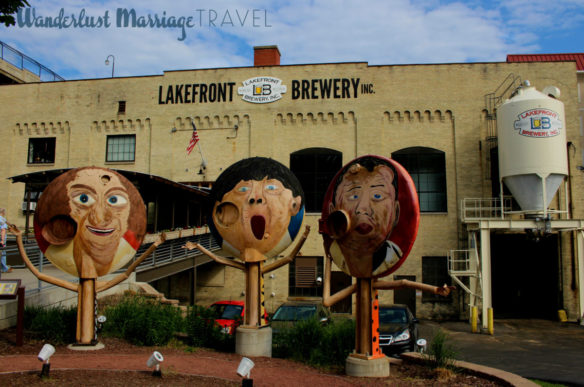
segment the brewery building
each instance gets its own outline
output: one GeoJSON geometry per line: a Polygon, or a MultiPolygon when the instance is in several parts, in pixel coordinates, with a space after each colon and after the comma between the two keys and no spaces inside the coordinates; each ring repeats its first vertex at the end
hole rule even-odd
{"type": "MultiPolygon", "coordinates": [[[[237,160],[255,156],[271,157],[289,167],[302,183],[306,198],[305,224],[312,230],[297,260],[265,277],[265,304],[269,313],[289,299],[321,297],[324,260],[323,239],[318,233],[324,193],[339,168],[360,155],[372,154],[394,159],[406,168],[415,183],[421,212],[417,239],[405,263],[385,280],[402,279],[457,287],[447,298],[408,289],[379,291],[380,303],[407,303],[417,316],[427,318],[467,318],[473,306],[478,308],[484,322],[491,311],[498,317],[557,319],[559,310],[571,321],[579,321],[584,313],[584,196],[583,127],[584,105],[581,94],[584,76],[584,54],[556,55],[509,55],[506,62],[387,65],[370,65],[366,62],[281,65],[278,46],[254,47],[254,66],[171,71],[155,75],[42,82],[44,73],[34,74],[4,58],[0,61],[0,127],[4,156],[0,168],[0,198],[8,219],[22,228],[31,227],[36,200],[49,179],[69,168],[92,165],[120,170],[137,184],[148,208],[148,231],[152,234],[205,228],[205,197],[220,173],[237,160]],[[186,149],[193,137],[194,126],[199,140],[190,154],[186,149]]],[[[203,305],[224,299],[244,300],[242,272],[207,260],[158,276],[142,277],[169,297],[203,305]]],[[[354,280],[334,266],[331,281],[333,293],[351,284],[354,280]]],[[[353,313],[354,306],[350,299],[333,307],[335,313],[353,313]]]]}

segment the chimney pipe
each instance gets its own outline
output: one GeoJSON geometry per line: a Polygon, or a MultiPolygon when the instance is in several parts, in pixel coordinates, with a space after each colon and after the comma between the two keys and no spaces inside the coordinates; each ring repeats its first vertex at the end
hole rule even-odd
{"type": "Polygon", "coordinates": [[[280,65],[280,59],[281,55],[279,49],[276,45],[269,46],[254,46],[254,66],[276,66],[280,65]]]}

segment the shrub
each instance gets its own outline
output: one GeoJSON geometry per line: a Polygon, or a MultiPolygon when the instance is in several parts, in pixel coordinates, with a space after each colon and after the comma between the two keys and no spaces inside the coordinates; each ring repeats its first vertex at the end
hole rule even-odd
{"type": "Polygon", "coordinates": [[[353,350],[355,346],[355,324],[354,320],[348,319],[334,320],[328,325],[323,328],[323,336],[321,339],[321,345],[314,350],[311,359],[311,364],[330,365],[344,365],[347,357],[353,350]]]}
{"type": "Polygon", "coordinates": [[[185,323],[185,330],[187,334],[189,344],[198,347],[206,347],[216,349],[222,351],[233,352],[235,349],[235,334],[231,335],[222,333],[221,327],[216,324],[214,313],[211,309],[198,306],[192,306],[188,311],[185,323]]]}
{"type": "Polygon", "coordinates": [[[36,306],[25,307],[24,314],[24,328],[30,331],[33,335],[37,339],[57,344],[62,344],[75,342],[76,338],[77,312],[77,307],[71,307],[67,308],[61,307],[57,307],[45,308],[36,306]]]}
{"type": "Polygon", "coordinates": [[[103,332],[108,335],[122,338],[136,345],[151,346],[166,345],[174,335],[175,331],[179,331],[184,327],[180,310],[170,305],[161,304],[156,300],[140,296],[124,297],[119,304],[106,308],[104,312],[107,318],[103,332]]]}
{"type": "Polygon", "coordinates": [[[286,358],[287,357],[313,365],[343,365],[348,355],[353,350],[355,341],[355,322],[349,319],[335,321],[323,326],[317,317],[303,321],[300,321],[292,327],[281,331],[273,338],[273,356],[286,358]]]}
{"type": "Polygon", "coordinates": [[[448,341],[448,335],[443,330],[439,329],[435,334],[429,345],[427,357],[430,363],[433,368],[452,368],[457,353],[453,347],[448,341]]]}

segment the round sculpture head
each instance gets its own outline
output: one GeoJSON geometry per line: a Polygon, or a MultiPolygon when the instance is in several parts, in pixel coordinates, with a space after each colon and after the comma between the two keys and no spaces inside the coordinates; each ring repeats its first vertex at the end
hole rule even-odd
{"type": "Polygon", "coordinates": [[[214,236],[220,245],[236,257],[240,257],[244,249],[254,249],[267,258],[277,255],[290,245],[300,230],[304,215],[304,194],[300,184],[292,172],[282,164],[274,160],[261,157],[255,157],[242,160],[228,167],[218,178],[211,191],[211,212],[209,216],[209,224],[214,236]]]}
{"type": "Polygon", "coordinates": [[[71,170],[60,175],[48,185],[39,199],[34,218],[35,236],[39,246],[49,260],[63,271],[81,278],[95,278],[102,276],[123,266],[134,256],[143,239],[146,228],[146,215],[145,206],[139,193],[132,183],[115,171],[98,167],[85,167],[71,170]]]}
{"type": "Polygon", "coordinates": [[[341,270],[352,276],[359,278],[369,278],[385,276],[395,271],[405,260],[416,238],[419,221],[419,206],[415,187],[409,175],[402,166],[393,160],[378,156],[367,155],[357,158],[346,165],[338,172],[329,186],[324,199],[320,231],[323,235],[325,251],[341,270]]]}

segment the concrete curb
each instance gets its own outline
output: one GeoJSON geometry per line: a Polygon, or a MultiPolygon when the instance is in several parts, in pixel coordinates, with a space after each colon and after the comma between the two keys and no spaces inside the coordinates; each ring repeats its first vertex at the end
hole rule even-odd
{"type": "MultiPolygon", "coordinates": [[[[454,361],[453,365],[458,368],[462,368],[473,374],[509,385],[509,386],[528,387],[538,387],[538,384],[531,381],[518,375],[505,371],[489,367],[462,361],[454,361]]],[[[408,353],[404,353],[400,355],[403,360],[407,362],[418,363],[426,363],[426,356],[419,353],[410,352],[408,353]]]]}

